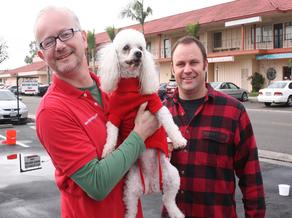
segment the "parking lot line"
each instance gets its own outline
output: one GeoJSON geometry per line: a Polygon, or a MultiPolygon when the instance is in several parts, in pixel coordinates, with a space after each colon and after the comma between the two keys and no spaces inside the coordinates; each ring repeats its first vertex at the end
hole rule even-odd
{"type": "MultiPolygon", "coordinates": [[[[28,148],[31,147],[27,145],[18,141],[16,141],[16,145],[18,145],[22,147],[28,148]]],[[[0,138],[5,139],[6,139],[6,136],[0,135],[0,138]]]]}

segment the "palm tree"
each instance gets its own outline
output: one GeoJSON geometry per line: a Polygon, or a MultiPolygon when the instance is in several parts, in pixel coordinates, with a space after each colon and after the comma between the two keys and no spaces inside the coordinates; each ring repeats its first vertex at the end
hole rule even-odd
{"type": "Polygon", "coordinates": [[[8,51],[7,53],[8,45],[7,47],[6,42],[2,41],[0,41],[0,63],[1,63],[7,59],[8,57],[8,51]]]}
{"type": "Polygon", "coordinates": [[[199,34],[200,26],[198,22],[194,24],[188,24],[186,27],[186,32],[190,35],[198,39],[199,38],[199,34]]]}
{"type": "Polygon", "coordinates": [[[120,30],[116,29],[115,29],[114,25],[112,26],[108,26],[105,30],[107,33],[111,41],[113,41],[113,40],[118,32],[120,30]]]}
{"type": "Polygon", "coordinates": [[[33,58],[36,56],[37,52],[37,45],[36,41],[31,41],[29,45],[30,49],[29,51],[29,55],[26,56],[24,61],[26,64],[30,64],[33,63],[33,58]]]}
{"type": "Polygon", "coordinates": [[[149,7],[148,6],[144,12],[144,1],[142,0],[134,0],[134,1],[128,4],[128,6],[121,11],[121,16],[122,18],[127,17],[133,20],[134,20],[138,21],[141,25],[142,29],[142,33],[144,34],[144,25],[146,17],[152,14],[152,9],[149,7]]]}
{"type": "Polygon", "coordinates": [[[89,31],[87,33],[87,41],[88,45],[87,58],[88,63],[92,62],[92,66],[93,66],[92,68],[94,72],[96,72],[95,67],[95,61],[96,51],[95,34],[95,30],[91,31],[93,32],[89,31]]]}

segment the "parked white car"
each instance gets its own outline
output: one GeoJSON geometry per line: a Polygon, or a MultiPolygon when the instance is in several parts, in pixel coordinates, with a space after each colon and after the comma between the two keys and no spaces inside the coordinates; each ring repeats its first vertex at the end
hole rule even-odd
{"type": "Polygon", "coordinates": [[[259,94],[257,98],[258,102],[262,102],[267,106],[271,106],[272,103],[277,104],[285,104],[288,106],[292,106],[292,81],[290,80],[286,80],[282,81],[275,81],[273,82],[266,88],[259,90],[259,94]]]}
{"type": "Polygon", "coordinates": [[[22,122],[26,121],[28,117],[28,111],[27,107],[23,102],[19,100],[19,104],[17,107],[17,99],[15,95],[9,90],[5,89],[0,89],[0,121],[22,122]],[[18,106],[19,108],[19,114],[18,111],[18,106]]]}

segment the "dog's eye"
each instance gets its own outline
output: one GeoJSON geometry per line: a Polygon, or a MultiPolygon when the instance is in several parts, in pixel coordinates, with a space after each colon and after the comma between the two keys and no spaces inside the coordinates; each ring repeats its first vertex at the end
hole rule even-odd
{"type": "Polygon", "coordinates": [[[140,45],[139,49],[142,51],[143,49],[140,45]]]}
{"type": "Polygon", "coordinates": [[[130,47],[127,45],[123,47],[124,52],[125,51],[129,50],[130,47]]]}

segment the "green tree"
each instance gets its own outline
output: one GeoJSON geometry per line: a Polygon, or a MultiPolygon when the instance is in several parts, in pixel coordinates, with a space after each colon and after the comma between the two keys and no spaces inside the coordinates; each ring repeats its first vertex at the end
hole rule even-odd
{"type": "Polygon", "coordinates": [[[252,90],[252,92],[258,92],[263,86],[265,79],[262,75],[263,74],[261,74],[257,72],[256,72],[252,74],[253,75],[247,78],[250,80],[251,80],[252,90]]]}
{"type": "Polygon", "coordinates": [[[144,25],[146,17],[147,17],[152,14],[153,10],[149,7],[147,7],[145,11],[144,8],[144,1],[142,0],[134,0],[134,1],[128,4],[126,8],[124,8],[121,12],[121,17],[124,18],[126,17],[137,21],[141,24],[142,30],[143,35],[144,33],[144,25]]]}
{"type": "Polygon", "coordinates": [[[113,40],[118,32],[118,31],[120,31],[113,26],[115,25],[106,27],[105,31],[106,31],[111,41],[113,41],[113,40]]]}
{"type": "Polygon", "coordinates": [[[4,41],[0,41],[0,63],[4,62],[7,58],[8,60],[8,55],[7,51],[8,47],[4,41]]]}
{"type": "Polygon", "coordinates": [[[29,45],[30,50],[29,51],[29,55],[26,56],[24,60],[25,63],[30,64],[33,62],[33,58],[36,56],[37,52],[37,45],[36,41],[31,41],[29,45]]]}
{"type": "Polygon", "coordinates": [[[199,34],[200,26],[198,22],[194,24],[189,24],[186,26],[186,30],[187,34],[192,36],[198,39],[199,38],[199,34]]]}
{"type": "Polygon", "coordinates": [[[88,63],[92,63],[92,68],[94,72],[96,72],[95,67],[96,51],[95,33],[95,30],[91,31],[93,32],[89,31],[87,33],[87,41],[88,45],[87,58],[88,63]]]}

